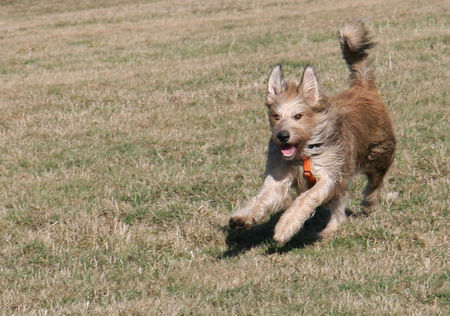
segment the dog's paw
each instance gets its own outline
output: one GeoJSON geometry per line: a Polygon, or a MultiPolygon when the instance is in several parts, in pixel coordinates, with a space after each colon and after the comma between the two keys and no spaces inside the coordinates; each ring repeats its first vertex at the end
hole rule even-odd
{"type": "Polygon", "coordinates": [[[297,216],[297,212],[292,209],[288,209],[281,217],[275,227],[274,232],[274,240],[280,243],[288,242],[300,229],[303,223],[297,216]]]}
{"type": "Polygon", "coordinates": [[[279,243],[284,243],[288,241],[292,238],[295,233],[295,231],[293,231],[291,226],[281,221],[276,225],[274,232],[274,240],[279,243]]]}
{"type": "Polygon", "coordinates": [[[256,221],[253,215],[253,209],[247,207],[243,207],[243,208],[238,209],[233,212],[229,220],[229,227],[233,229],[244,229],[254,225],[256,221]]]}
{"type": "Polygon", "coordinates": [[[239,230],[247,228],[254,224],[254,223],[247,218],[242,216],[232,216],[229,221],[229,227],[233,229],[239,230]]]}
{"type": "Polygon", "coordinates": [[[284,243],[288,241],[292,238],[294,234],[289,232],[283,231],[279,231],[275,230],[274,237],[273,237],[276,242],[279,243],[284,243]]]}

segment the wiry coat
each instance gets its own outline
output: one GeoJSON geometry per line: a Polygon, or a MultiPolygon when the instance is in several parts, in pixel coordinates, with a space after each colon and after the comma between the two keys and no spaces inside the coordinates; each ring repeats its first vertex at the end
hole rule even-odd
{"type": "Polygon", "coordinates": [[[374,46],[363,23],[357,20],[340,29],[339,40],[344,58],[350,70],[350,88],[331,98],[320,94],[316,77],[313,68],[308,65],[298,86],[292,82],[286,82],[279,64],[274,68],[269,79],[266,103],[268,109],[272,135],[269,146],[264,185],[260,193],[242,208],[235,211],[230,219],[230,226],[234,228],[248,227],[263,219],[267,213],[273,213],[283,208],[287,209],[276,225],[274,239],[280,242],[289,240],[301,227],[318,206],[324,205],[333,213],[327,226],[320,234],[326,238],[335,232],[339,224],[345,220],[345,205],[347,200],[349,183],[352,176],[359,172],[363,172],[367,176],[368,182],[361,205],[364,212],[368,214],[376,203],[378,194],[383,178],[392,162],[395,149],[395,139],[390,118],[385,105],[376,89],[373,72],[367,59],[367,50],[374,46]],[[303,159],[310,159],[312,171],[318,181],[314,184],[303,176],[303,159]],[[299,194],[292,202],[289,195],[289,189],[294,185],[299,194]]]}

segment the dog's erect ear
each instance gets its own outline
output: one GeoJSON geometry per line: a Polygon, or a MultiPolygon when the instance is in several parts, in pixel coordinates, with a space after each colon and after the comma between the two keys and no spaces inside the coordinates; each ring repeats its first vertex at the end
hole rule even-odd
{"type": "Polygon", "coordinates": [[[319,91],[318,82],[312,65],[307,65],[304,70],[302,78],[298,88],[299,93],[302,95],[305,101],[309,106],[314,107],[318,103],[319,99],[319,91]]]}
{"type": "Polygon", "coordinates": [[[285,89],[286,85],[282,71],[282,66],[278,63],[273,69],[269,78],[267,96],[270,97],[276,96],[278,95],[285,89]]]}

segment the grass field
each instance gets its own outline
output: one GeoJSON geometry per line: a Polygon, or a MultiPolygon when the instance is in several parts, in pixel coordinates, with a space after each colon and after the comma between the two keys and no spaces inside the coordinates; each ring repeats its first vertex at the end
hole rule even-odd
{"type": "MultiPolygon", "coordinates": [[[[448,2],[435,0],[419,1],[344,0],[340,1],[105,1],[12,1],[0,1],[0,311],[4,314],[177,314],[228,315],[255,314],[271,315],[306,314],[448,315],[450,311],[449,240],[449,56],[450,30],[448,2]],[[348,73],[338,47],[336,32],[340,24],[358,17],[365,17],[379,44],[372,53],[379,88],[390,109],[399,143],[395,162],[387,178],[380,209],[369,218],[349,218],[333,240],[311,242],[300,233],[287,245],[277,245],[272,239],[275,218],[245,232],[232,232],[227,229],[228,216],[247,198],[257,192],[262,182],[267,142],[270,136],[263,102],[267,77],[272,66],[281,62],[288,77],[299,79],[305,63],[315,64],[323,92],[333,95],[348,86],[348,73]]],[[[354,194],[349,208],[357,213],[364,179],[354,181],[354,194]]]]}

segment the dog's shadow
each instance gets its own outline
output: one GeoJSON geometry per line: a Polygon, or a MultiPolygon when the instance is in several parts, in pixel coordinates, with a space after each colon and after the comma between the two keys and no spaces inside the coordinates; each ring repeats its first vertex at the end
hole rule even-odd
{"type": "MultiPolygon", "coordinates": [[[[222,228],[226,236],[226,242],[228,249],[219,258],[224,258],[235,257],[257,246],[264,244],[268,244],[267,254],[280,253],[288,252],[293,249],[303,248],[316,242],[320,239],[319,233],[326,227],[331,217],[331,212],[327,209],[323,207],[318,207],[313,216],[307,220],[300,231],[288,242],[280,247],[273,239],[274,228],[282,214],[282,211],[270,217],[268,221],[244,230],[236,230],[226,227],[222,228]]],[[[350,210],[346,208],[346,216],[355,217],[355,214],[350,210]]]]}
{"type": "Polygon", "coordinates": [[[228,248],[221,256],[221,258],[233,257],[241,254],[259,245],[265,244],[269,245],[267,252],[268,254],[285,252],[295,248],[302,248],[315,242],[320,239],[318,233],[326,227],[331,215],[330,211],[324,208],[318,208],[313,216],[307,220],[301,230],[288,242],[283,246],[278,246],[273,239],[274,228],[283,212],[272,215],[269,220],[263,223],[244,230],[235,230],[228,227],[223,227],[226,237],[226,243],[228,248]]]}

